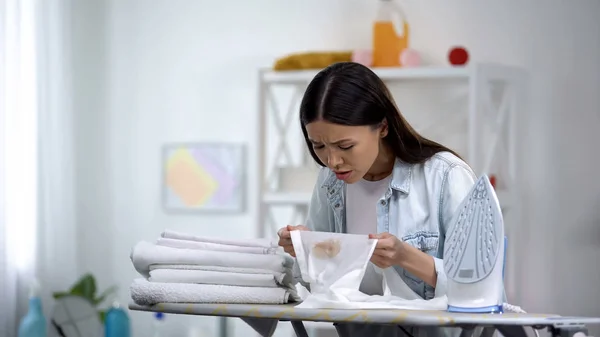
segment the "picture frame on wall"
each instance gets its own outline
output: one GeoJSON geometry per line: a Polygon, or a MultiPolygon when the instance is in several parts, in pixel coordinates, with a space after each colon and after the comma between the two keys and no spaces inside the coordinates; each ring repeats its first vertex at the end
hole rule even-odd
{"type": "Polygon", "coordinates": [[[239,213],[245,211],[245,178],[246,174],[245,155],[245,145],[235,143],[219,143],[198,142],[194,143],[173,143],[164,145],[162,151],[162,198],[164,209],[169,212],[194,212],[239,213]]]}

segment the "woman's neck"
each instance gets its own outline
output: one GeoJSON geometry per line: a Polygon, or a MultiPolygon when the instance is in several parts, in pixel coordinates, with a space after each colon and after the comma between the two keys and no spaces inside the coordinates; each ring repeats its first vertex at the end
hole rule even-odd
{"type": "Polygon", "coordinates": [[[392,150],[386,143],[381,143],[379,153],[375,161],[369,170],[364,176],[363,179],[370,181],[376,181],[381,180],[387,177],[392,173],[395,161],[395,155],[392,150]]]}

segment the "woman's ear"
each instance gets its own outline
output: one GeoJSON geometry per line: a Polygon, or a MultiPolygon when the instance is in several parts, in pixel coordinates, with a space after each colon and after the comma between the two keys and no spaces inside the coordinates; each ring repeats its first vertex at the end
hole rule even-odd
{"type": "Polygon", "coordinates": [[[389,128],[388,129],[388,124],[387,120],[383,120],[380,126],[380,137],[383,138],[387,136],[389,128]]]}

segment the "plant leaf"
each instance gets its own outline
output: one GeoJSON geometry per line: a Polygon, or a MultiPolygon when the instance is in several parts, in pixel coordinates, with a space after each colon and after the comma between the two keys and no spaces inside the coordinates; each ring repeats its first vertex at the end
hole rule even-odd
{"type": "Polygon", "coordinates": [[[117,286],[111,286],[103,292],[101,294],[99,297],[94,299],[94,305],[96,305],[96,306],[103,302],[106,298],[108,296],[112,293],[113,293],[117,290],[117,286]]]}
{"type": "Polygon", "coordinates": [[[96,292],[96,283],[95,279],[90,273],[86,274],[71,288],[70,293],[73,295],[81,296],[88,300],[93,304],[96,292]]]}
{"type": "Polygon", "coordinates": [[[102,324],[104,325],[106,316],[106,310],[100,310],[98,311],[100,319],[102,324]]]}
{"type": "Polygon", "coordinates": [[[66,296],[70,296],[71,294],[72,293],[64,292],[54,292],[53,294],[53,298],[55,299],[59,299],[66,296]]]}

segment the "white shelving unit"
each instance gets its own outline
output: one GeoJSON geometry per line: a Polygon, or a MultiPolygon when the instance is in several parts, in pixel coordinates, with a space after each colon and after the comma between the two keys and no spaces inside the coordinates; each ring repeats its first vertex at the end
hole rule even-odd
{"type": "MultiPolygon", "coordinates": [[[[399,83],[408,86],[417,81],[457,80],[468,83],[468,107],[463,115],[468,121],[468,135],[466,159],[478,174],[491,172],[493,159],[499,159],[505,166],[506,173],[502,176],[502,186],[496,191],[503,208],[507,208],[519,204],[518,196],[513,189],[517,182],[515,157],[516,143],[516,116],[523,110],[526,75],[523,70],[514,67],[492,64],[476,64],[468,67],[374,68],[375,73],[387,83],[399,83]],[[497,87],[501,87],[499,104],[495,105],[491,94],[497,87]],[[494,134],[486,144],[483,138],[491,133],[494,134]],[[487,135],[482,134],[487,129],[487,135]]],[[[277,169],[287,166],[298,166],[313,165],[302,142],[292,150],[286,139],[291,135],[300,133],[297,120],[298,110],[296,105],[308,84],[317,73],[317,70],[279,72],[268,70],[260,70],[259,75],[259,181],[258,199],[259,204],[258,235],[262,237],[273,233],[288,222],[279,220],[274,224],[268,224],[270,208],[280,206],[291,206],[297,209],[297,213],[305,214],[310,198],[312,185],[303,191],[282,191],[272,186],[276,179],[277,169]],[[270,121],[274,121],[278,147],[273,155],[277,158],[286,158],[286,163],[268,162],[267,146],[269,142],[267,126],[270,121]],[[282,116],[280,107],[275,104],[277,98],[273,93],[274,88],[283,86],[293,90],[287,112],[282,116]],[[301,157],[294,163],[292,158],[294,154],[301,157]]]]}
{"type": "MultiPolygon", "coordinates": [[[[387,84],[395,86],[410,86],[416,83],[445,81],[451,84],[458,83],[463,87],[466,104],[465,110],[458,113],[466,120],[467,130],[466,153],[461,153],[478,175],[490,172],[498,176],[497,194],[505,214],[505,227],[510,238],[511,226],[519,226],[521,201],[515,188],[518,184],[516,157],[517,143],[516,136],[517,116],[525,113],[526,72],[515,67],[493,64],[474,64],[466,67],[375,68],[374,72],[387,84]]],[[[277,179],[274,174],[281,167],[298,167],[314,165],[303,141],[298,123],[298,104],[306,87],[316,74],[318,70],[276,72],[271,70],[259,70],[259,140],[258,177],[259,185],[257,199],[258,204],[257,234],[261,237],[274,237],[278,228],[288,224],[304,223],[314,182],[307,182],[301,191],[282,191],[275,183],[277,179]],[[287,100],[290,104],[285,109],[277,104],[279,98],[275,92],[279,87],[288,90],[287,100]],[[293,212],[285,218],[274,209],[286,207],[293,212]],[[268,131],[271,121],[274,126],[274,132],[268,131]],[[296,144],[288,139],[296,136],[296,144]],[[268,149],[275,144],[279,145],[273,150],[268,149]],[[284,163],[277,161],[286,158],[284,163]]],[[[510,289],[511,280],[507,280],[507,293],[514,293],[517,289],[510,289]]],[[[445,116],[440,116],[439,122],[444,124],[445,116]]],[[[508,275],[511,268],[507,265],[508,275]]]]}

